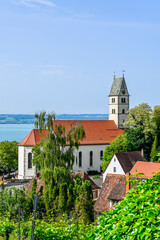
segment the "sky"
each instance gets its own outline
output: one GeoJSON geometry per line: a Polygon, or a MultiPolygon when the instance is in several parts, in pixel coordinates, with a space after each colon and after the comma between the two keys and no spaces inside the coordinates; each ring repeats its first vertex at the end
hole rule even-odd
{"type": "Polygon", "coordinates": [[[38,111],[45,110],[49,112],[53,111],[58,114],[66,113],[70,114],[93,113],[108,113],[108,96],[113,80],[114,71],[117,77],[121,77],[123,69],[125,72],[125,78],[130,95],[130,108],[134,107],[143,102],[147,103],[152,107],[160,104],[160,76],[159,72],[160,66],[160,0],[111,0],[4,0],[0,0],[0,90],[0,113],[12,113],[33,114],[38,111]]]}

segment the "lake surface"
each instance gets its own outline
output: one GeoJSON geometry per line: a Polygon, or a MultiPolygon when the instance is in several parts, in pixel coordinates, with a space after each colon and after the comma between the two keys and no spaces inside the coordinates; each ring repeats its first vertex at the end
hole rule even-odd
{"type": "Polygon", "coordinates": [[[0,124],[0,141],[4,141],[6,140],[10,141],[14,141],[14,140],[18,142],[22,141],[23,140],[25,136],[27,136],[30,131],[34,128],[34,125],[32,124],[0,124]]]}
{"type": "MultiPolygon", "coordinates": [[[[18,142],[22,141],[34,127],[34,124],[0,124],[0,141],[6,141],[4,140],[10,141],[14,141],[14,140],[18,142]]],[[[57,119],[66,120],[106,120],[108,119],[108,115],[106,114],[62,114],[56,116],[57,119]]],[[[27,118],[26,115],[19,115],[17,119],[20,122],[27,118]]],[[[10,117],[12,117],[16,115],[10,115],[10,117]]],[[[33,123],[33,118],[32,121],[33,123]]],[[[15,117],[14,118],[15,120],[15,117]]]]}

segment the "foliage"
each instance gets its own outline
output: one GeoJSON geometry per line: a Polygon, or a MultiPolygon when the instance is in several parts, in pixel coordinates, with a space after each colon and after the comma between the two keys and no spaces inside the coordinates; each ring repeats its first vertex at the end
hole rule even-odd
{"type": "Polygon", "coordinates": [[[9,240],[9,237],[11,233],[12,233],[15,228],[15,227],[14,223],[7,218],[3,218],[5,219],[1,219],[0,224],[0,236],[4,237],[7,239],[5,240],[9,240]]]}
{"type": "Polygon", "coordinates": [[[77,224],[88,224],[94,221],[93,201],[92,187],[90,182],[87,179],[82,185],[82,181],[81,178],[77,177],[75,181],[74,192],[75,198],[76,196],[75,205],[75,209],[73,213],[73,221],[77,224]]]}
{"type": "Polygon", "coordinates": [[[36,113],[35,116],[35,120],[34,124],[35,128],[40,130],[40,132],[45,129],[48,129],[50,133],[51,131],[52,133],[53,127],[53,120],[55,120],[55,114],[53,113],[48,113],[46,117],[46,111],[42,111],[42,112],[39,113],[41,114],[36,113]]]}
{"type": "Polygon", "coordinates": [[[47,138],[40,142],[39,146],[33,147],[33,164],[40,170],[42,179],[44,184],[44,193],[43,198],[45,205],[46,210],[49,212],[51,211],[54,212],[54,216],[58,216],[65,212],[69,214],[73,207],[73,202],[71,201],[73,192],[71,188],[74,184],[72,174],[71,176],[71,171],[75,160],[74,155],[74,150],[78,148],[81,140],[85,137],[85,133],[83,128],[80,124],[76,125],[77,124],[72,123],[69,131],[66,132],[65,126],[55,124],[53,129],[52,115],[48,115],[47,120],[44,120],[45,113],[40,113],[38,122],[40,122],[38,126],[43,128],[47,125],[48,129],[50,128],[47,138]],[[52,128],[48,126],[52,124],[52,128]],[[47,123],[44,122],[47,121],[47,123]]]}
{"type": "Polygon", "coordinates": [[[153,112],[151,108],[147,103],[143,103],[129,110],[128,113],[127,119],[124,125],[129,127],[129,129],[125,129],[124,133],[116,138],[110,145],[106,146],[103,157],[104,161],[102,165],[103,171],[107,165],[113,154],[117,152],[134,151],[139,151],[143,149],[144,151],[144,156],[148,161],[150,160],[157,161],[157,154],[160,150],[160,106],[155,106],[153,110],[153,112]]]}
{"type": "Polygon", "coordinates": [[[94,238],[97,240],[106,239],[120,239],[125,240],[125,239],[129,240],[140,239],[160,239],[160,231],[159,227],[160,221],[160,201],[159,197],[160,191],[160,172],[151,179],[146,179],[145,182],[140,181],[138,185],[136,183],[135,187],[128,192],[124,200],[112,210],[105,213],[99,220],[100,224],[99,226],[95,228],[95,233],[94,238]]]}
{"type": "Polygon", "coordinates": [[[0,142],[0,169],[6,170],[7,168],[10,174],[11,167],[12,168],[16,168],[17,170],[18,166],[18,143],[15,141],[10,142],[8,141],[4,141],[0,142]]]}
{"type": "Polygon", "coordinates": [[[136,127],[140,128],[143,132],[147,133],[150,128],[150,121],[152,109],[151,108],[147,103],[143,103],[129,110],[128,111],[127,121],[124,124],[124,126],[127,126],[136,128],[136,127]]]}

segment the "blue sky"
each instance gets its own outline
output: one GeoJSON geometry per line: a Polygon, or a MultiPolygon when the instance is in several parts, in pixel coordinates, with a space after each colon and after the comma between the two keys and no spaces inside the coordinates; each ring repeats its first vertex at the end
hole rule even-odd
{"type": "Polygon", "coordinates": [[[159,104],[160,77],[159,71],[160,65],[160,0],[111,0],[113,1],[105,0],[1,0],[0,7],[0,79],[1,83],[0,100],[0,113],[34,113],[41,110],[54,111],[57,113],[108,113],[108,96],[113,80],[113,73],[115,70],[117,78],[122,76],[122,70],[125,69],[125,76],[129,91],[131,96],[130,103],[131,108],[143,102],[147,102],[152,107],[159,104]]]}

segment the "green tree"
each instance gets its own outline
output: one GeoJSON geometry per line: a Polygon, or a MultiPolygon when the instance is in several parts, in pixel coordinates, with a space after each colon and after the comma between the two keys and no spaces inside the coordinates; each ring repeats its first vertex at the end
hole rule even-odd
{"type": "MultiPolygon", "coordinates": [[[[73,179],[71,173],[75,158],[74,157],[74,150],[78,148],[81,140],[85,137],[85,133],[83,127],[79,124],[77,125],[72,122],[70,130],[66,133],[65,126],[59,125],[54,125],[54,129],[48,125],[49,131],[48,137],[40,142],[39,146],[33,147],[33,164],[40,169],[41,173],[41,177],[43,181],[45,190],[44,195],[44,200],[47,211],[51,209],[55,212],[62,212],[63,207],[61,201],[63,197],[67,202],[69,191],[69,186],[73,184],[73,179]],[[62,198],[62,193],[64,195],[62,198]]],[[[53,125],[52,118],[50,115],[49,119],[48,124],[53,125]]],[[[72,207],[71,206],[67,206],[68,210],[72,207]]]]}
{"type": "Polygon", "coordinates": [[[0,142],[0,169],[4,169],[2,170],[8,169],[10,175],[11,168],[16,168],[17,170],[18,166],[18,143],[15,141],[10,142],[8,141],[4,141],[0,142]]]}
{"type": "Polygon", "coordinates": [[[151,129],[151,114],[152,110],[150,106],[146,103],[142,103],[135,107],[129,110],[128,109],[128,114],[126,122],[125,121],[124,126],[132,127],[137,128],[137,127],[140,128],[146,135],[151,129]]]}
{"type": "Polygon", "coordinates": [[[46,116],[46,111],[42,111],[42,112],[39,113],[41,114],[36,113],[35,116],[35,120],[34,124],[35,128],[40,130],[40,132],[45,129],[48,129],[50,133],[51,132],[53,131],[53,120],[55,120],[55,114],[53,113],[48,113],[46,116]]]}
{"type": "Polygon", "coordinates": [[[74,193],[76,197],[75,202],[75,209],[73,213],[73,222],[75,222],[77,224],[82,224],[86,225],[89,224],[94,221],[93,201],[93,196],[91,183],[87,180],[82,184],[82,180],[79,178],[77,178],[75,182],[74,193]]]}

